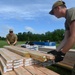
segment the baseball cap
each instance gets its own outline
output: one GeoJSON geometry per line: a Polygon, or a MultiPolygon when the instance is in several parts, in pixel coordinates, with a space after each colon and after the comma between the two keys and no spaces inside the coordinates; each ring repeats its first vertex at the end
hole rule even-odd
{"type": "Polygon", "coordinates": [[[65,5],[65,2],[63,1],[58,1],[54,3],[50,12],[49,13],[49,14],[54,15],[53,11],[55,7],[56,9],[57,6],[64,5],[65,5]]]}
{"type": "Polygon", "coordinates": [[[13,32],[13,30],[11,29],[9,29],[9,32],[13,32]]]}

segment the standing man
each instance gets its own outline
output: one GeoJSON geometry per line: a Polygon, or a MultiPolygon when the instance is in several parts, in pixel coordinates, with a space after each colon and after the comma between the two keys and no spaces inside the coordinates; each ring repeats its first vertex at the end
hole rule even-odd
{"type": "Polygon", "coordinates": [[[52,15],[53,15],[58,18],[60,18],[64,17],[66,19],[65,24],[65,35],[63,41],[62,41],[57,49],[49,52],[47,53],[53,53],[51,54],[55,55],[55,62],[59,62],[63,60],[65,56],[66,53],[72,48],[75,43],[75,8],[72,8],[68,9],[67,10],[66,5],[64,1],[58,1],[54,3],[52,7],[52,10],[48,13],[52,15]]]}
{"type": "Polygon", "coordinates": [[[6,38],[8,45],[15,45],[17,42],[17,38],[16,34],[14,34],[12,29],[10,29],[9,32],[9,34],[7,34],[6,38]]]}

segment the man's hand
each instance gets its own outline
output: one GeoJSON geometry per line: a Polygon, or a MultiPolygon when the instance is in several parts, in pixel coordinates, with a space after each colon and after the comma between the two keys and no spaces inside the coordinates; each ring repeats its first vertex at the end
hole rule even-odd
{"type": "Polygon", "coordinates": [[[11,45],[15,46],[17,44],[14,43],[11,45]]]}
{"type": "Polygon", "coordinates": [[[55,57],[55,62],[59,62],[63,60],[65,56],[64,52],[63,54],[62,51],[57,52],[56,50],[53,50],[46,53],[51,54],[53,54],[55,57]]]}

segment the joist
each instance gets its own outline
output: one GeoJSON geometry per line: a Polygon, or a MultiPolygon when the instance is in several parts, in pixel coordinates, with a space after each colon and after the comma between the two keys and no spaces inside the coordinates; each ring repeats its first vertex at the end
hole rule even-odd
{"type": "Polygon", "coordinates": [[[27,57],[29,58],[30,56],[31,55],[27,52],[20,49],[18,49],[14,46],[5,46],[3,47],[13,52],[22,56],[27,57]]]}

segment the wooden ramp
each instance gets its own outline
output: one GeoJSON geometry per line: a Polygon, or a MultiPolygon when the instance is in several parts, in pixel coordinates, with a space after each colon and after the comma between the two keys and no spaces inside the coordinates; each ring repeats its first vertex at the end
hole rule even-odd
{"type": "Polygon", "coordinates": [[[57,73],[53,72],[53,71],[43,67],[35,65],[32,66],[22,67],[17,68],[12,71],[7,72],[2,75],[60,75],[57,73]]]}

